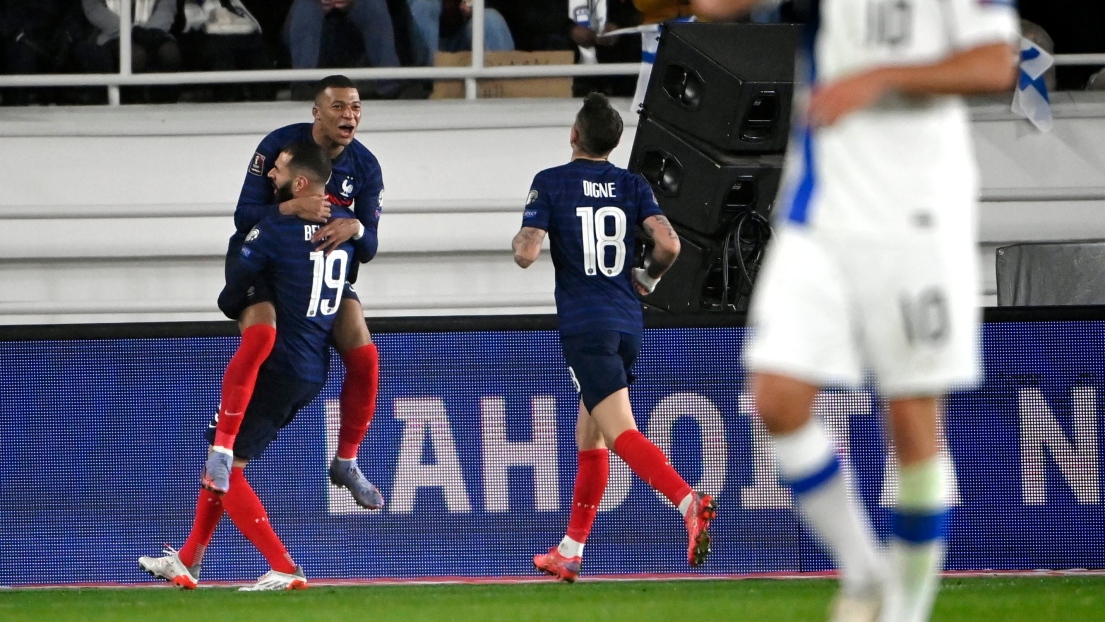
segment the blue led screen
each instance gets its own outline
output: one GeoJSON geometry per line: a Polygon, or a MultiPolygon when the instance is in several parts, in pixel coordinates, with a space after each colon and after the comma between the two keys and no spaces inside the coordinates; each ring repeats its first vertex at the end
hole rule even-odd
{"type": "MultiPolygon", "coordinates": [[[[325,390],[245,472],[268,509],[271,522],[309,578],[493,577],[534,575],[530,559],[559,541],[566,525],[575,469],[574,427],[578,404],[553,331],[378,334],[382,390],[359,463],[389,501],[384,511],[357,509],[345,491],[329,486],[325,470],[336,444],[341,369],[337,357],[325,390]]],[[[233,338],[189,338],[0,342],[0,585],[148,581],[135,565],[137,556],[157,554],[163,542],[179,548],[190,528],[206,446],[201,434],[218,402],[220,376],[238,341],[233,338]]],[[[949,569],[1105,568],[1105,515],[1102,511],[1101,434],[1105,357],[1105,322],[1023,322],[984,326],[985,383],[978,389],[952,395],[947,407],[947,453],[956,471],[948,564],[949,569]]],[[[719,498],[713,553],[701,570],[687,567],[685,531],[679,514],[612,456],[611,480],[584,556],[584,574],[669,573],[733,574],[827,570],[832,564],[794,517],[789,493],[779,485],[769,441],[755,418],[739,358],[745,330],[738,328],[647,329],[631,395],[640,428],[668,453],[685,480],[719,498]]],[[[878,401],[870,389],[825,391],[815,406],[836,438],[880,533],[886,534],[896,478],[886,459],[878,401]]],[[[249,581],[268,570],[263,559],[225,517],[204,560],[202,580],[249,581]]]]}

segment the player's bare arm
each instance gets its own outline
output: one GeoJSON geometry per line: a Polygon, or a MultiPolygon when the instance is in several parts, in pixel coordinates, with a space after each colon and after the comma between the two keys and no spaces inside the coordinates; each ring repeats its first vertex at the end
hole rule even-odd
{"type": "Polygon", "coordinates": [[[302,196],[285,201],[279,204],[280,213],[284,215],[293,215],[312,222],[325,223],[330,216],[330,203],[325,194],[320,193],[316,195],[302,196]]]}
{"type": "Polygon", "coordinates": [[[817,126],[831,125],[850,113],[870,106],[889,94],[916,95],[965,95],[1004,91],[1011,88],[1016,76],[1017,55],[1012,45],[1000,42],[978,46],[952,54],[932,64],[882,67],[859,73],[816,87],[811,96],[808,112],[810,124],[817,126]]]}
{"type": "Polygon", "coordinates": [[[546,231],[533,227],[522,227],[512,242],[515,263],[523,268],[528,268],[536,259],[539,255],[546,231]]]}
{"type": "Polygon", "coordinates": [[[695,16],[715,21],[729,21],[744,16],[764,0],[691,0],[692,10],[695,16]]]}
{"type": "Polygon", "coordinates": [[[653,278],[660,278],[676,260],[680,251],[680,241],[678,235],[668,219],[661,214],[644,219],[642,225],[654,244],[650,262],[647,271],[648,275],[653,278]]]}
{"type": "Polygon", "coordinates": [[[362,230],[362,224],[355,218],[334,218],[324,226],[318,229],[310,240],[319,244],[316,251],[324,251],[327,255],[343,243],[356,237],[362,230]]]}
{"type": "Polygon", "coordinates": [[[634,286],[637,292],[644,296],[653,292],[662,275],[675,263],[680,251],[680,241],[678,235],[668,219],[662,215],[657,215],[646,218],[641,225],[653,242],[653,251],[646,260],[644,268],[634,268],[634,286]]]}

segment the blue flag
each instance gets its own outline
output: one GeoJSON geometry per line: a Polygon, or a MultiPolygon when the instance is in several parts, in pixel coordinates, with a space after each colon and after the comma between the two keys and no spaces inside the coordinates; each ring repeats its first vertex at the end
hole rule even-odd
{"type": "Polygon", "coordinates": [[[1011,108],[1013,112],[1028,119],[1041,131],[1050,131],[1053,121],[1044,74],[1053,64],[1053,57],[1034,43],[1022,37],[1020,47],[1019,77],[1011,108]]]}

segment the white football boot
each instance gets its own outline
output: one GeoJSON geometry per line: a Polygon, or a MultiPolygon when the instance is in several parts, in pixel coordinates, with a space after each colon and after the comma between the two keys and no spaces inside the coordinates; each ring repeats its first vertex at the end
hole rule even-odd
{"type": "Polygon", "coordinates": [[[165,544],[164,556],[158,557],[139,557],[138,562],[140,568],[155,578],[161,578],[184,589],[193,589],[197,588],[200,569],[199,563],[190,568],[185,566],[180,560],[178,552],[165,544]]]}
{"type": "Polygon", "coordinates": [[[304,572],[301,566],[297,566],[295,572],[291,574],[271,570],[259,578],[257,582],[253,585],[239,588],[239,591],[249,592],[258,591],[273,591],[296,590],[307,589],[308,585],[304,572]]]}

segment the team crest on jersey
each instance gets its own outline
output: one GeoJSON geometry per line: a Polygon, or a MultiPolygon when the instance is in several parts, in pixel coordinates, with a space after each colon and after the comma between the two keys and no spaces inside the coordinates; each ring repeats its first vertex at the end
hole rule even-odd
{"type": "Polygon", "coordinates": [[[246,243],[251,242],[255,240],[259,237],[260,233],[259,229],[255,227],[250,231],[245,240],[246,243]]]}
{"type": "Polygon", "coordinates": [[[249,173],[259,176],[263,176],[263,171],[266,159],[264,155],[258,152],[256,152],[251,162],[249,169],[249,173]]]}
{"type": "Polygon", "coordinates": [[[346,177],[343,181],[341,185],[341,191],[343,196],[346,197],[350,196],[353,192],[354,188],[352,182],[352,178],[346,177]]]}
{"type": "Polygon", "coordinates": [[[528,195],[526,204],[527,206],[535,202],[539,197],[539,192],[535,189],[531,189],[528,195]]]}

